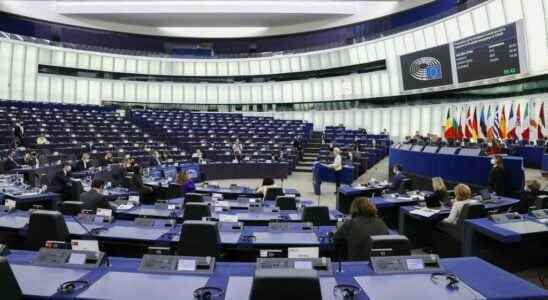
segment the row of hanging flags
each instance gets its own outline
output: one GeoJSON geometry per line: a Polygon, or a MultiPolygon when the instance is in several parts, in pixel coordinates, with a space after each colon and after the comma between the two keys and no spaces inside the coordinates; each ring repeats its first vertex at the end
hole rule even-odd
{"type": "Polygon", "coordinates": [[[536,115],[533,105],[526,101],[523,106],[521,103],[513,104],[483,105],[480,110],[477,106],[460,107],[462,108],[454,107],[448,109],[444,123],[444,135],[445,139],[460,139],[467,138],[474,142],[479,138],[490,140],[502,140],[506,139],[529,140],[533,140],[544,139],[545,122],[544,105],[543,101],[536,115]]]}

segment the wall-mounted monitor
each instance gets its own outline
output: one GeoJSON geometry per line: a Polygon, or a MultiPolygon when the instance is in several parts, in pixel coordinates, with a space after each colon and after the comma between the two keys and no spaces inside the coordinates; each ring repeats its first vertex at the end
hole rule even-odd
{"type": "Polygon", "coordinates": [[[519,74],[525,72],[526,62],[526,57],[525,44],[523,38],[522,22],[517,22],[489,30],[455,42],[452,45],[455,59],[457,82],[464,83],[479,80],[519,74]]]}
{"type": "Polygon", "coordinates": [[[407,54],[400,56],[400,65],[403,90],[410,90],[437,87],[453,84],[452,66],[451,62],[450,47],[448,44],[443,45],[423,50],[407,54]]]}

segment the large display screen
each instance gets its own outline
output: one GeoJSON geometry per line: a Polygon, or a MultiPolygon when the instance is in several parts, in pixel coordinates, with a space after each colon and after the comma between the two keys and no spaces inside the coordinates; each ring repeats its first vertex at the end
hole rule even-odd
{"type": "Polygon", "coordinates": [[[500,27],[457,41],[453,43],[453,47],[456,61],[457,79],[459,83],[462,83],[479,80],[510,75],[518,74],[523,71],[520,62],[520,45],[518,35],[518,24],[513,23],[505,26],[500,27]]]}
{"type": "Polygon", "coordinates": [[[400,60],[403,88],[405,90],[410,90],[435,87],[453,84],[450,50],[449,45],[443,45],[400,56],[400,60]]]}

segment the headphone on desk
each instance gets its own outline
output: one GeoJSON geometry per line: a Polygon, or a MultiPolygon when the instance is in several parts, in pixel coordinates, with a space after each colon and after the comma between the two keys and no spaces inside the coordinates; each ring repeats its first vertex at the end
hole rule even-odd
{"type": "Polygon", "coordinates": [[[355,299],[358,293],[359,294],[361,290],[357,287],[353,285],[347,284],[338,284],[340,285],[336,285],[333,289],[333,295],[334,295],[336,299],[355,299]]]}
{"type": "Polygon", "coordinates": [[[431,279],[434,284],[438,285],[441,283],[439,279],[445,279],[447,283],[446,288],[450,290],[458,290],[459,288],[459,284],[460,280],[455,273],[445,273],[439,272],[441,273],[432,273],[431,275],[431,279]]]}
{"type": "Polygon", "coordinates": [[[59,293],[67,295],[68,294],[72,294],[76,292],[81,291],[88,288],[89,286],[89,282],[84,280],[76,280],[74,281],[68,281],[63,283],[59,286],[57,290],[59,293]]]}
{"type": "Polygon", "coordinates": [[[224,294],[224,290],[220,288],[216,287],[210,287],[206,286],[197,289],[193,291],[193,296],[195,300],[209,300],[217,298],[223,295],[224,294]]]}

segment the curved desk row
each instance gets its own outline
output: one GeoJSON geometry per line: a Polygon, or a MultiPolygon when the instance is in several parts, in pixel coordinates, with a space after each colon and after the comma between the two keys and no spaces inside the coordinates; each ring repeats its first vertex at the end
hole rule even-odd
{"type": "MultiPolygon", "coordinates": [[[[445,181],[452,183],[464,183],[472,185],[476,187],[484,187],[488,186],[488,178],[492,167],[491,162],[491,157],[483,156],[472,156],[430,153],[390,148],[389,161],[390,168],[397,164],[402,165],[404,173],[413,176],[424,178],[442,177],[445,181]]],[[[523,158],[508,156],[503,158],[506,176],[505,180],[506,195],[523,191],[525,177],[524,173],[523,158]]]]}
{"type": "MultiPolygon", "coordinates": [[[[217,262],[211,274],[196,273],[175,274],[163,273],[146,273],[139,270],[140,259],[133,259],[117,257],[110,258],[111,267],[104,266],[92,269],[67,268],[35,266],[30,263],[37,252],[15,251],[7,257],[17,281],[25,297],[44,297],[64,299],[112,299],[127,300],[154,299],[193,299],[193,291],[203,286],[216,287],[225,290],[225,300],[244,300],[249,298],[251,284],[256,268],[256,263],[241,263],[217,262]],[[57,292],[57,287],[62,283],[71,280],[87,280],[90,284],[89,288],[67,295],[63,295],[57,292]]],[[[320,276],[320,286],[322,290],[323,299],[336,299],[333,295],[334,286],[340,284],[351,284],[362,289],[356,296],[356,300],[377,299],[395,299],[405,295],[405,299],[411,300],[426,299],[466,299],[470,297],[468,289],[452,291],[432,282],[429,274],[395,274],[376,277],[368,262],[345,262],[340,265],[332,263],[333,274],[320,276]]],[[[455,274],[468,286],[486,299],[547,299],[548,292],[494,266],[478,258],[462,258],[442,259],[441,264],[447,271],[455,274]]]]}

